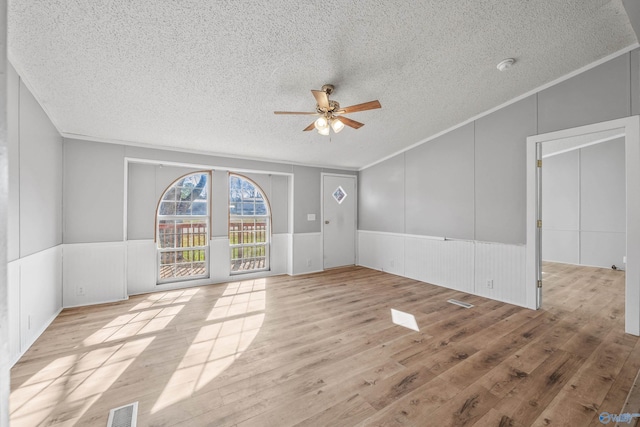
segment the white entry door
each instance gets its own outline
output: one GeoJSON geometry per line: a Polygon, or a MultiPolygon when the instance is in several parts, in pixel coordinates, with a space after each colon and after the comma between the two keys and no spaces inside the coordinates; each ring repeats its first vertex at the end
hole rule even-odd
{"type": "Polygon", "coordinates": [[[356,215],[356,176],[332,175],[323,175],[323,254],[324,258],[323,265],[325,269],[355,264],[356,215]]]}

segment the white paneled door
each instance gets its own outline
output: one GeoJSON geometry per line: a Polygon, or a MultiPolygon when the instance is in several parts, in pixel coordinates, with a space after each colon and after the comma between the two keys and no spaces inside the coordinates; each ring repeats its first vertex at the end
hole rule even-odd
{"type": "Polygon", "coordinates": [[[325,174],[323,178],[323,265],[325,269],[355,264],[356,215],[356,176],[334,175],[325,174]]]}

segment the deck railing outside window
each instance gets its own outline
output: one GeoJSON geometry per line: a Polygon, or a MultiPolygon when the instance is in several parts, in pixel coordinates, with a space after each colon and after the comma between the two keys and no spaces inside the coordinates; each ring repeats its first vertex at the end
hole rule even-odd
{"type": "Polygon", "coordinates": [[[170,278],[204,276],[207,272],[206,263],[208,258],[207,254],[208,250],[207,225],[205,221],[196,220],[164,219],[159,222],[158,235],[160,262],[160,279],[164,280],[170,278]]]}
{"type": "Polygon", "coordinates": [[[231,217],[229,227],[229,234],[231,253],[231,271],[236,272],[250,270],[263,269],[267,267],[266,261],[268,254],[268,218],[251,218],[231,217]]]}

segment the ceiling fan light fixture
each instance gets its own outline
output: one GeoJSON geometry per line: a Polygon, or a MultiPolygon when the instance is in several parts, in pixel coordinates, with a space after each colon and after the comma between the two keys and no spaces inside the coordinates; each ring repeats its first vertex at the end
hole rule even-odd
{"type": "Polygon", "coordinates": [[[331,119],[331,127],[335,133],[338,133],[343,130],[345,126],[343,122],[340,120],[336,118],[332,118],[334,119],[331,119]]]}
{"type": "Polygon", "coordinates": [[[325,136],[328,136],[330,132],[330,127],[328,126],[325,127],[320,129],[318,129],[318,133],[325,136]]]}
{"type": "Polygon", "coordinates": [[[315,122],[315,126],[318,131],[327,128],[328,130],[329,124],[327,120],[324,116],[320,116],[315,122]]]}

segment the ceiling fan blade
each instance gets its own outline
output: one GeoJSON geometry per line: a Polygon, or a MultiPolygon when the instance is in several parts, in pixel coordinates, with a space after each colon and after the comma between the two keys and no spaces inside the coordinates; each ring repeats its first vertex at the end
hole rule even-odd
{"type": "Polygon", "coordinates": [[[299,112],[281,111],[274,111],[274,114],[280,115],[285,114],[289,114],[289,115],[293,114],[298,115],[319,115],[319,113],[315,112],[299,112]]]}
{"type": "Polygon", "coordinates": [[[377,100],[372,101],[343,108],[337,111],[335,111],[339,114],[343,114],[363,111],[381,108],[381,103],[377,100]]]}
{"type": "Polygon", "coordinates": [[[334,117],[338,120],[342,122],[342,123],[355,129],[359,129],[360,127],[364,126],[364,124],[348,118],[346,117],[341,116],[339,117],[334,117]]]}
{"type": "Polygon", "coordinates": [[[315,127],[315,122],[312,122],[311,124],[304,129],[302,130],[305,131],[310,131],[314,129],[315,127]]]}
{"type": "Polygon", "coordinates": [[[319,90],[312,90],[312,92],[316,100],[319,107],[325,109],[329,109],[329,101],[327,93],[323,91],[319,90]]]}

